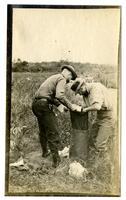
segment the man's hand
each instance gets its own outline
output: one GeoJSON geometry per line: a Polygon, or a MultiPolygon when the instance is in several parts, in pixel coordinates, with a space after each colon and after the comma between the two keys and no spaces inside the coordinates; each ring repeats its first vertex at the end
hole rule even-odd
{"type": "Polygon", "coordinates": [[[74,111],[81,112],[82,108],[82,107],[76,104],[72,104],[72,111],[74,111]]]}
{"type": "Polygon", "coordinates": [[[60,111],[58,112],[64,113],[62,112],[67,112],[68,110],[68,108],[62,104],[61,104],[56,108],[60,111]]]}
{"type": "Polygon", "coordinates": [[[83,113],[87,112],[87,108],[82,108],[82,112],[85,112],[83,113]]]}

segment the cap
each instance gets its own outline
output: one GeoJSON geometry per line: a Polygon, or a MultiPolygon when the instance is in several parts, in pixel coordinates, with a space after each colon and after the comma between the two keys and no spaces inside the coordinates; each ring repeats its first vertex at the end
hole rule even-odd
{"type": "Polygon", "coordinates": [[[71,87],[72,90],[77,93],[81,87],[85,82],[86,81],[82,78],[77,78],[73,83],[71,87]]]}
{"type": "Polygon", "coordinates": [[[73,77],[72,80],[75,80],[77,76],[77,75],[73,66],[69,65],[62,65],[61,70],[66,69],[67,69],[71,72],[73,77]]]}

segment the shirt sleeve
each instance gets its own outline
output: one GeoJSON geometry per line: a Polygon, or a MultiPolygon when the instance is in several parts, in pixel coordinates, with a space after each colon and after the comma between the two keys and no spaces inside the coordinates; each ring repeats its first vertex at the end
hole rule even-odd
{"type": "Polygon", "coordinates": [[[65,79],[59,79],[56,87],[56,97],[57,99],[63,95],[64,97],[65,93],[65,89],[66,81],[65,79]]]}
{"type": "Polygon", "coordinates": [[[89,101],[90,105],[92,105],[96,103],[98,103],[100,107],[101,106],[103,105],[103,97],[102,92],[99,86],[95,86],[92,88],[91,89],[89,97],[89,101]]]}
{"type": "Polygon", "coordinates": [[[65,79],[60,79],[57,84],[56,89],[56,94],[55,98],[59,100],[63,105],[70,109],[72,109],[72,104],[67,98],[65,95],[65,91],[66,81],[65,79]]]}

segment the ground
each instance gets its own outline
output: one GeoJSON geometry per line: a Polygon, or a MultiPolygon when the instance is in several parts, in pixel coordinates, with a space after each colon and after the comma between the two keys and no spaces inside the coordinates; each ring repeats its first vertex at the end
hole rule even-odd
{"type": "MultiPolygon", "coordinates": [[[[60,195],[66,194],[69,195],[75,194],[86,195],[119,195],[119,190],[118,161],[119,157],[118,148],[118,141],[116,136],[115,144],[116,148],[114,154],[111,150],[111,144],[109,144],[107,152],[95,155],[95,152],[90,152],[90,157],[89,161],[86,166],[88,170],[88,174],[85,181],[84,179],[79,180],[69,176],[68,171],[69,164],[70,160],[67,158],[62,158],[61,166],[57,169],[52,168],[52,159],[50,155],[47,159],[42,158],[41,154],[42,154],[39,141],[38,135],[38,131],[37,122],[31,110],[31,104],[33,95],[36,90],[39,86],[41,82],[47,78],[52,73],[46,72],[48,73],[13,73],[12,80],[12,96],[11,119],[10,142],[10,149],[9,164],[17,161],[20,157],[24,159],[25,167],[9,167],[8,186],[7,193],[15,195],[17,194],[24,195],[22,194],[28,195],[32,194],[37,195],[53,195],[51,194],[60,195]]],[[[58,119],[60,133],[63,143],[64,147],[69,145],[70,136],[71,132],[70,117],[68,113],[62,115],[56,111],[58,119]]],[[[114,108],[116,108],[117,90],[113,89],[110,90],[113,100],[114,104],[114,108]]],[[[114,112],[115,118],[116,120],[116,112],[114,112]]],[[[117,123],[115,121],[115,126],[117,123]]],[[[116,133],[118,132],[116,128],[116,133]]]]}

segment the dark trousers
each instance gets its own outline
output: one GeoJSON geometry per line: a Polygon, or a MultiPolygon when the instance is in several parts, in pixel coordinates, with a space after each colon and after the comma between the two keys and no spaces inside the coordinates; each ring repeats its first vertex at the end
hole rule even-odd
{"type": "Polygon", "coordinates": [[[58,150],[59,149],[61,144],[59,134],[57,128],[58,126],[57,119],[52,109],[52,105],[50,104],[49,103],[47,99],[35,99],[32,104],[32,108],[33,112],[37,118],[39,127],[39,131],[40,141],[43,152],[43,154],[47,152],[47,143],[49,147],[53,157],[53,161],[56,162],[57,162],[57,159],[59,159],[58,150]]]}

